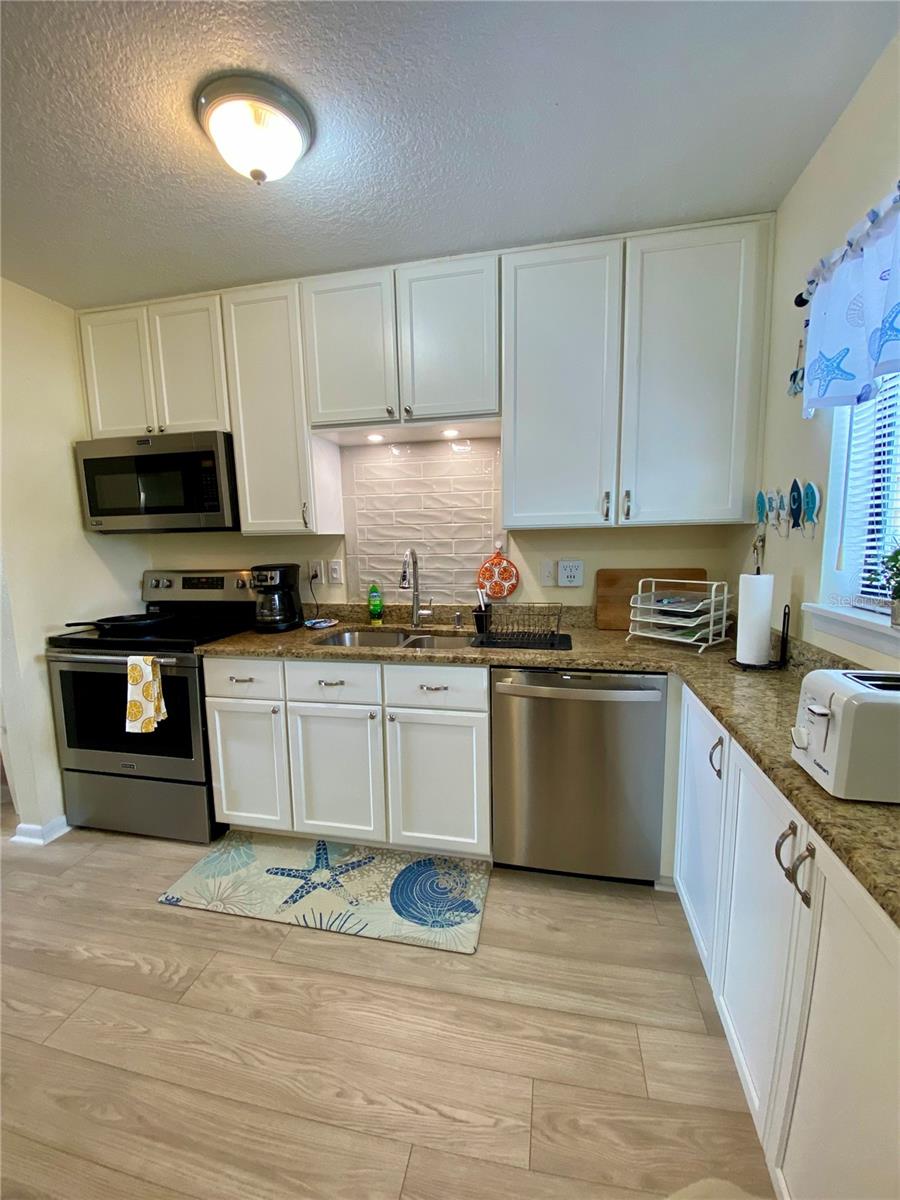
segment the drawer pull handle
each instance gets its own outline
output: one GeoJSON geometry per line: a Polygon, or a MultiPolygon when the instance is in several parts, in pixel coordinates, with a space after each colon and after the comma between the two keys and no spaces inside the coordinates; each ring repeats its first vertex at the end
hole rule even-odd
{"type": "Polygon", "coordinates": [[[796,836],[798,829],[796,822],[791,820],[787,828],[780,834],[775,843],[774,852],[776,860],[788,881],[792,883],[793,879],[790,866],[786,866],[782,860],[781,855],[781,851],[784,845],[787,840],[796,836]]]}
{"type": "Polygon", "coordinates": [[[807,908],[811,907],[811,893],[809,889],[803,889],[799,887],[797,882],[799,869],[806,860],[814,860],[815,856],[815,848],[812,843],[808,843],[805,850],[800,853],[794,860],[789,869],[790,873],[789,877],[795,889],[799,895],[803,903],[807,908]]]}
{"type": "Polygon", "coordinates": [[[228,677],[230,683],[234,684],[255,683],[255,677],[237,677],[232,675],[228,677]]]}
{"type": "Polygon", "coordinates": [[[438,692],[444,692],[449,690],[449,685],[436,685],[420,684],[419,686],[420,690],[431,693],[438,692]]]}
{"type": "Polygon", "coordinates": [[[718,768],[714,762],[713,757],[717,749],[724,752],[724,739],[720,735],[709,750],[708,759],[711,767],[719,780],[722,780],[722,756],[720,755],[718,768]]]}
{"type": "Polygon", "coordinates": [[[318,686],[323,687],[336,687],[345,686],[345,680],[341,679],[335,680],[330,680],[318,679],[318,686]]]}

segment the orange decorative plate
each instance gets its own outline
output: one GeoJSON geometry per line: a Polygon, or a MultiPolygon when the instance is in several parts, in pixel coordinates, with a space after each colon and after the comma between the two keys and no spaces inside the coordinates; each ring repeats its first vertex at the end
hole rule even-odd
{"type": "Polygon", "coordinates": [[[518,569],[512,560],[503,555],[498,549],[492,556],[485,560],[478,572],[477,579],[478,586],[484,590],[489,598],[493,600],[503,599],[511,595],[518,586],[520,578],[518,569]]]}

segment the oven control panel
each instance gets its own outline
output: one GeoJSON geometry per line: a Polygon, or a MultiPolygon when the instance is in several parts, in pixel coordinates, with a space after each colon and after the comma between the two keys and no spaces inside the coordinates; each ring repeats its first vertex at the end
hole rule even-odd
{"type": "Polygon", "coordinates": [[[142,597],[145,601],[165,599],[170,600],[218,601],[249,601],[255,599],[255,592],[251,585],[250,570],[188,571],[155,569],[144,572],[142,582],[142,597]]]}

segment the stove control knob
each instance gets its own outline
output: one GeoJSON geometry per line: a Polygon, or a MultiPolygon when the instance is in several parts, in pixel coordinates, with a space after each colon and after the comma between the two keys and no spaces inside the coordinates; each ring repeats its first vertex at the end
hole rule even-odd
{"type": "Polygon", "coordinates": [[[159,578],[153,577],[149,582],[150,587],[156,589],[154,588],[159,588],[160,584],[159,578]]]}
{"type": "Polygon", "coordinates": [[[160,581],[160,586],[165,589],[172,587],[172,580],[169,578],[162,578],[160,581]]]}

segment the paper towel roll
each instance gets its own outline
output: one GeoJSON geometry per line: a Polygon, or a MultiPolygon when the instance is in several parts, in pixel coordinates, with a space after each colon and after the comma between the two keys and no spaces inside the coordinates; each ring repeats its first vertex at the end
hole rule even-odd
{"type": "Polygon", "coordinates": [[[764,665],[770,661],[771,621],[774,576],[770,574],[741,574],[739,581],[739,591],[736,659],[739,663],[750,665],[764,665]]]}

